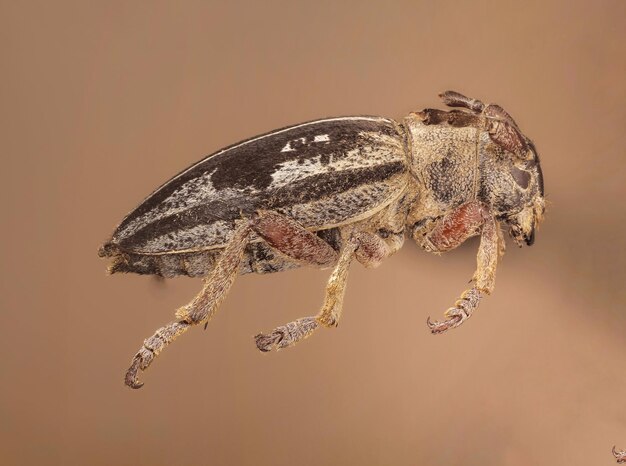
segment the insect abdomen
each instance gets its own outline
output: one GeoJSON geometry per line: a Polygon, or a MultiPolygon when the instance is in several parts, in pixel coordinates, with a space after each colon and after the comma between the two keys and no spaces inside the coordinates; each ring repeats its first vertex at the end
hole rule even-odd
{"type": "MultiPolygon", "coordinates": [[[[219,248],[198,252],[148,255],[118,252],[109,268],[109,273],[134,273],[144,275],[156,275],[166,278],[170,278],[181,275],[192,277],[199,277],[208,276],[223,249],[219,248]]],[[[255,273],[265,274],[297,268],[301,265],[290,260],[285,256],[277,254],[263,240],[247,245],[240,268],[240,274],[255,273]]],[[[329,243],[338,252],[341,246],[341,236],[337,228],[320,231],[316,234],[329,243]]]]}

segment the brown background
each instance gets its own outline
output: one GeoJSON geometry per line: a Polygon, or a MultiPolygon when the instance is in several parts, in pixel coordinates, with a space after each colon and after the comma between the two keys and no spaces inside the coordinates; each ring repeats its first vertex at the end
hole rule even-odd
{"type": "Polygon", "coordinates": [[[199,2],[3,2],[0,11],[2,200],[0,446],[1,464],[178,465],[611,465],[613,444],[626,448],[626,348],[625,239],[626,2],[618,0],[590,2],[362,2],[265,2],[221,5],[199,2]],[[427,315],[437,317],[455,300],[474,270],[476,241],[440,258],[409,245],[374,272],[353,265],[342,324],[336,331],[322,331],[303,344],[277,354],[262,355],[253,347],[252,334],[317,311],[328,272],[306,270],[240,279],[206,332],[193,330],[165,352],[145,377],[145,389],[133,392],[122,385],[122,375],[140,343],[201,288],[198,280],[178,279],[160,283],[150,277],[105,275],[106,264],[95,253],[120,219],[157,185],[205,154],[242,139],[283,125],[326,116],[369,113],[400,118],[410,111],[439,105],[435,94],[449,88],[504,105],[536,143],[542,157],[550,208],[533,248],[510,248],[501,266],[496,291],[467,325],[445,336],[432,337],[424,326],[427,315]]]}

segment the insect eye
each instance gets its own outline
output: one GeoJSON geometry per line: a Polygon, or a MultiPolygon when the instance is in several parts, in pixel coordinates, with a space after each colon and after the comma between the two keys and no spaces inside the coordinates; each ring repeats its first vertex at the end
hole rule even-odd
{"type": "Polygon", "coordinates": [[[510,171],[512,176],[517,184],[523,189],[527,189],[530,182],[531,175],[528,171],[519,169],[517,167],[513,166],[510,171]]]}

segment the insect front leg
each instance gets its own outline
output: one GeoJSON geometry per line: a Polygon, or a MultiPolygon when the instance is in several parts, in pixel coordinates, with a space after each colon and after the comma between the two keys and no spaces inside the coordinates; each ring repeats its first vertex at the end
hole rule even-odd
{"type": "Polygon", "coordinates": [[[498,224],[493,216],[489,215],[483,220],[481,227],[481,238],[477,258],[477,269],[471,281],[473,286],[465,291],[452,307],[445,312],[446,320],[438,322],[432,322],[428,319],[427,324],[433,334],[441,333],[449,329],[457,327],[470,318],[478,306],[483,293],[489,294],[494,290],[495,282],[497,261],[503,251],[501,235],[498,224]]]}
{"type": "Polygon", "coordinates": [[[160,328],[149,338],[145,340],[143,345],[133,359],[132,363],[125,376],[125,384],[132,388],[141,388],[144,384],[138,380],[138,373],[148,368],[158,354],[177,337],[186,331],[192,326],[209,321],[226,296],[238,273],[241,261],[251,230],[250,224],[246,221],[238,226],[232,238],[224,249],[200,293],[187,305],[177,310],[176,317],[180,320],[168,324],[160,328]]]}

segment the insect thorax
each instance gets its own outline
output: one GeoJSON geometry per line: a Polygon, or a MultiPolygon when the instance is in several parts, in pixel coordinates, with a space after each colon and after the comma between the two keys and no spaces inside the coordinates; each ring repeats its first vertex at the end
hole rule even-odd
{"type": "Polygon", "coordinates": [[[472,127],[463,127],[459,128],[445,125],[426,125],[414,114],[404,120],[409,136],[411,172],[416,179],[419,191],[419,200],[411,209],[407,223],[409,227],[418,222],[439,218],[460,205],[475,198],[479,187],[477,141],[480,131],[472,127]]]}

